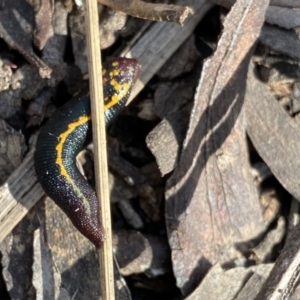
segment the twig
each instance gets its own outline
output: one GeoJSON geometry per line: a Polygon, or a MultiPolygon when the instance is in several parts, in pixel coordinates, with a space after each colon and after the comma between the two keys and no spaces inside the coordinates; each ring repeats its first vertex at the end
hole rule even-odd
{"type": "Polygon", "coordinates": [[[120,0],[98,0],[98,2],[111,8],[115,10],[121,11],[129,15],[140,18],[149,20],[158,21],[176,22],[182,25],[188,16],[192,11],[189,7],[185,7],[176,5],[160,4],[147,3],[140,0],[126,0],[128,1],[120,0]]]}
{"type": "Polygon", "coordinates": [[[114,282],[112,241],[110,209],[109,190],[106,145],[106,130],[105,132],[103,89],[100,78],[102,78],[101,56],[100,43],[98,8],[97,0],[88,0],[86,3],[86,24],[88,56],[90,80],[90,87],[93,134],[96,189],[99,202],[99,218],[106,232],[106,240],[99,251],[99,257],[101,272],[100,278],[102,299],[107,300],[114,300],[114,282]]]}

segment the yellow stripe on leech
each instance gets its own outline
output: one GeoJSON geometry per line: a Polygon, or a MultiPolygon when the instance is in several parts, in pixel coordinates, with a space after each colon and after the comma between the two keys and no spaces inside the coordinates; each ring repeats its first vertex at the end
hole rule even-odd
{"type": "Polygon", "coordinates": [[[117,69],[113,69],[113,70],[109,72],[109,77],[111,78],[119,76],[120,72],[121,71],[117,69]]]}
{"type": "Polygon", "coordinates": [[[109,102],[104,105],[104,110],[106,110],[112,107],[122,100],[127,94],[131,86],[131,84],[130,82],[126,82],[121,84],[119,83],[114,79],[110,81],[110,83],[113,87],[116,92],[111,98],[109,102]]]}
{"type": "Polygon", "coordinates": [[[91,116],[81,116],[75,121],[69,124],[67,130],[60,134],[59,138],[59,142],[56,147],[56,163],[59,167],[60,169],[60,173],[72,187],[76,193],[78,197],[82,199],[84,205],[86,210],[86,213],[89,214],[91,213],[89,203],[88,201],[81,192],[79,187],[76,184],[69,174],[64,165],[62,155],[63,157],[63,149],[66,141],[69,135],[80,126],[86,123],[91,120],[91,116]]]}
{"type": "MultiPolygon", "coordinates": [[[[81,198],[88,214],[90,214],[90,209],[88,200],[83,195],[80,190],[67,171],[64,165],[62,156],[63,150],[64,145],[69,135],[77,128],[82,125],[91,120],[91,116],[81,116],[79,119],[73,122],[68,125],[68,129],[59,136],[59,142],[56,147],[56,163],[60,169],[60,174],[65,177],[66,181],[70,184],[76,193],[79,198],[81,198]]],[[[127,94],[131,86],[131,82],[126,82],[121,84],[113,78],[110,82],[116,92],[111,98],[109,102],[104,105],[104,111],[112,107],[122,100],[127,94]]],[[[110,73],[110,75],[115,75],[115,76],[119,74],[119,70],[115,70],[110,73]]]]}

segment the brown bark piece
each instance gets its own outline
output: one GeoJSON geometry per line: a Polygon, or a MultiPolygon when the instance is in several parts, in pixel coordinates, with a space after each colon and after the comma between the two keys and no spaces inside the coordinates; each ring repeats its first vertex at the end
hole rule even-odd
{"type": "MultiPolygon", "coordinates": [[[[273,6],[269,6],[266,12],[265,19],[266,17],[266,22],[270,24],[274,24],[287,29],[298,27],[300,24],[300,12],[296,10],[294,10],[290,8],[279,7],[273,6]]],[[[228,9],[235,3],[235,0],[208,0],[222,6],[228,9]]]]}
{"type": "Polygon", "coordinates": [[[0,108],[0,118],[2,119],[6,119],[10,117],[15,114],[18,110],[20,110],[22,104],[21,101],[21,96],[20,98],[21,91],[19,90],[5,90],[0,92],[1,105],[0,108]]]}
{"type": "Polygon", "coordinates": [[[66,75],[66,70],[67,66],[64,58],[68,36],[68,13],[66,9],[61,2],[56,2],[52,9],[53,11],[52,18],[49,30],[49,34],[47,42],[43,48],[42,53],[42,57],[43,61],[49,65],[53,69],[53,73],[51,75],[51,79],[47,81],[48,85],[52,87],[57,86],[59,82],[61,82],[66,75]]]}
{"type": "Polygon", "coordinates": [[[127,16],[124,12],[117,11],[110,9],[105,9],[101,15],[100,26],[101,48],[105,49],[109,47],[117,40],[118,36],[118,32],[125,27],[127,16]]]}
{"type": "Polygon", "coordinates": [[[230,252],[235,243],[247,241],[261,233],[264,228],[257,196],[250,172],[246,144],[244,122],[241,112],[245,90],[247,69],[250,56],[264,20],[264,14],[269,1],[238,1],[227,16],[224,25],[224,30],[219,42],[218,47],[213,57],[205,62],[202,76],[198,89],[187,136],[185,141],[181,159],[176,170],[168,182],[166,194],[166,216],[169,241],[172,251],[173,270],[179,287],[184,295],[189,294],[205,274],[210,266],[218,261],[224,262],[232,259],[230,252]]]}
{"type": "Polygon", "coordinates": [[[259,293],[255,299],[256,300],[264,300],[268,299],[281,300],[287,300],[293,292],[296,285],[300,276],[300,241],[299,237],[300,231],[300,223],[298,223],[283,249],[280,254],[270,274],[259,293]]]}
{"type": "Polygon", "coordinates": [[[28,212],[39,199],[45,194],[37,180],[35,174],[33,156],[33,152],[30,151],[20,165],[0,188],[1,209],[0,214],[0,242],[4,239],[28,212]]]}
{"type": "Polygon", "coordinates": [[[259,291],[270,272],[273,266],[273,264],[260,264],[262,265],[255,266],[250,268],[251,271],[255,271],[255,273],[251,276],[242,289],[239,293],[235,300],[255,299],[259,291]]]}
{"type": "Polygon", "coordinates": [[[50,104],[50,100],[53,95],[53,89],[47,88],[46,88],[32,101],[31,101],[27,110],[26,113],[29,118],[27,125],[27,127],[35,126],[39,126],[44,118],[47,106],[50,104]]]}
{"type": "Polygon", "coordinates": [[[298,174],[300,167],[300,161],[299,157],[300,149],[300,138],[299,127],[280,106],[270,93],[267,87],[256,78],[253,73],[253,68],[248,72],[248,78],[247,91],[245,97],[246,101],[245,110],[247,122],[247,131],[250,138],[257,151],[269,167],[274,175],[288,192],[292,194],[295,198],[300,199],[300,183],[298,179],[298,174]]]}
{"type": "Polygon", "coordinates": [[[3,6],[0,11],[0,37],[3,38],[10,47],[20,52],[28,61],[33,66],[37,69],[39,73],[42,78],[49,78],[52,71],[34,52],[31,45],[32,41],[31,34],[32,34],[33,16],[33,10],[31,6],[27,1],[23,0],[10,0],[9,2],[5,1],[3,6]]]}
{"type": "Polygon", "coordinates": [[[146,139],[147,146],[155,157],[160,171],[162,176],[163,176],[171,172],[175,168],[177,161],[179,157],[180,149],[186,132],[188,120],[186,114],[178,110],[177,112],[170,114],[157,125],[148,135],[146,139]]]}
{"type": "Polygon", "coordinates": [[[33,236],[34,230],[40,226],[39,220],[37,216],[37,210],[42,213],[43,203],[41,202],[31,210],[23,220],[14,228],[13,232],[6,237],[0,244],[1,260],[1,264],[3,268],[2,274],[9,294],[11,299],[28,300],[32,300],[36,299],[36,291],[32,284],[33,245],[33,236]]]}
{"type": "MultiPolygon", "coordinates": [[[[218,264],[211,269],[200,285],[186,300],[200,300],[198,299],[213,300],[217,299],[220,300],[231,300],[235,299],[239,292],[248,281],[252,281],[252,277],[255,276],[255,281],[257,285],[261,286],[264,280],[268,275],[272,268],[273,264],[269,264],[251,267],[249,268],[240,267],[231,269],[226,271],[218,264]],[[258,276],[260,280],[256,280],[258,276]]],[[[249,300],[254,299],[248,295],[244,298],[239,298],[249,300]]],[[[257,294],[258,290],[254,289],[253,293],[257,294]]]]}
{"type": "Polygon", "coordinates": [[[128,231],[122,230],[115,233],[113,237],[113,244],[114,252],[119,264],[121,275],[126,276],[147,272],[147,274],[154,276],[161,275],[171,270],[171,266],[169,248],[165,238],[163,237],[155,236],[147,234],[142,234],[135,231],[128,231]]]}
{"type": "MultiPolygon", "coordinates": [[[[51,199],[47,197],[45,204],[45,230],[49,247],[50,247],[57,271],[61,274],[62,286],[67,287],[70,295],[76,295],[76,299],[100,299],[99,280],[99,268],[97,255],[97,251],[91,242],[79,233],[59,207],[57,207],[51,199]]],[[[141,238],[145,243],[140,244],[140,251],[132,252],[133,256],[127,256],[127,263],[134,265],[133,257],[135,253],[142,260],[145,264],[154,262],[154,265],[160,270],[168,267],[168,262],[160,262],[167,257],[168,246],[160,240],[152,242],[150,236],[150,243],[146,238],[141,238]],[[153,252],[160,255],[151,261],[151,255],[155,255],[151,251],[146,253],[141,253],[147,243],[155,248],[153,252]]],[[[115,244],[115,250],[123,259],[121,262],[123,269],[127,249],[129,240],[124,241],[125,236],[121,234],[117,234],[114,238],[115,244]]],[[[115,267],[115,274],[116,300],[121,299],[131,299],[127,296],[126,298],[119,298],[126,288],[126,284],[115,267]]],[[[136,233],[127,235],[127,237],[142,237],[136,233]]],[[[130,272],[126,268],[123,272],[130,272]]]]}
{"type": "Polygon", "coordinates": [[[117,174],[130,186],[134,186],[137,191],[139,196],[147,199],[149,203],[156,203],[156,196],[155,192],[151,186],[147,182],[146,177],[138,170],[139,169],[118,155],[111,149],[109,149],[109,166],[112,171],[117,174]]]}
{"type": "Polygon", "coordinates": [[[279,25],[279,26],[284,28],[289,29],[295,28],[300,26],[300,11],[295,10],[287,8],[272,6],[270,6],[267,11],[266,15],[266,19],[267,19],[269,24],[279,25]]]}
{"type": "Polygon", "coordinates": [[[171,80],[188,72],[192,71],[195,66],[196,61],[200,58],[200,54],[197,49],[195,43],[195,36],[193,33],[173,55],[164,65],[158,72],[157,75],[161,78],[165,80],[171,80]]]}
{"type": "Polygon", "coordinates": [[[35,15],[35,22],[34,39],[34,43],[40,50],[43,49],[49,38],[52,34],[52,26],[51,26],[53,11],[54,11],[53,4],[54,0],[41,0],[40,2],[40,6],[38,11],[35,15]]]}
{"type": "Polygon", "coordinates": [[[12,84],[12,78],[13,74],[12,69],[10,63],[8,64],[7,65],[3,59],[0,59],[0,91],[7,90],[12,84]]]}
{"type": "Polygon", "coordinates": [[[262,190],[260,194],[259,200],[263,214],[263,218],[265,226],[267,227],[277,218],[279,213],[280,213],[281,205],[280,198],[278,194],[275,189],[265,189],[267,190],[262,190]]]}
{"type": "Polygon", "coordinates": [[[265,24],[262,29],[260,36],[260,41],[265,45],[276,51],[282,53],[287,54],[292,57],[299,59],[300,57],[300,41],[298,36],[294,30],[289,30],[266,24],[265,24]]]}
{"type": "Polygon", "coordinates": [[[154,111],[155,115],[163,119],[169,114],[177,111],[188,103],[192,103],[193,96],[198,82],[198,78],[199,74],[196,76],[190,76],[183,80],[171,83],[163,83],[159,84],[155,92],[154,97],[154,111]]]}
{"type": "Polygon", "coordinates": [[[251,249],[251,252],[255,255],[254,259],[258,262],[260,262],[267,263],[272,261],[272,256],[274,248],[277,245],[282,241],[286,233],[286,223],[284,217],[280,217],[277,221],[276,227],[272,230],[270,230],[264,238],[255,248],[251,249]]]}
{"type": "Polygon", "coordinates": [[[4,121],[0,119],[0,142],[1,140],[0,149],[0,184],[2,184],[15,169],[15,168],[19,166],[26,150],[25,140],[23,134],[17,132],[4,121]]]}
{"type": "Polygon", "coordinates": [[[45,244],[44,236],[43,231],[39,228],[34,232],[33,249],[33,263],[32,267],[33,275],[32,282],[37,294],[37,299],[57,299],[59,288],[59,286],[55,285],[55,279],[54,277],[52,255],[51,251],[45,244]]]}
{"type": "Polygon", "coordinates": [[[92,243],[77,231],[65,214],[54,203],[48,196],[45,201],[45,231],[48,243],[50,248],[58,271],[62,277],[62,284],[64,287],[68,287],[68,292],[72,295],[76,294],[76,299],[99,299],[100,295],[99,284],[99,268],[97,254],[96,250],[92,243]]]}
{"type": "MultiPolygon", "coordinates": [[[[69,24],[70,32],[72,40],[73,53],[75,58],[75,63],[80,69],[83,75],[84,74],[88,73],[87,47],[86,40],[86,32],[85,21],[84,8],[80,8],[73,11],[69,14],[69,24]]],[[[105,9],[101,15],[99,27],[101,40],[101,48],[105,49],[110,46],[114,43],[117,37],[120,30],[125,26],[127,15],[119,11],[115,11],[110,9],[105,9]]]]}
{"type": "Polygon", "coordinates": [[[270,3],[270,5],[278,6],[289,7],[295,8],[300,7],[300,4],[299,0],[271,0],[270,3]]]}
{"type": "Polygon", "coordinates": [[[295,58],[300,59],[300,41],[298,36],[294,30],[289,30],[266,24],[262,29],[259,40],[265,45],[276,51],[283,53],[295,58]]]}
{"type": "Polygon", "coordinates": [[[111,8],[115,10],[118,10],[132,16],[141,18],[155,21],[159,21],[176,22],[182,25],[188,16],[193,11],[188,7],[183,7],[176,5],[163,4],[155,3],[148,3],[143,1],[137,0],[98,0],[98,2],[111,8]]]}

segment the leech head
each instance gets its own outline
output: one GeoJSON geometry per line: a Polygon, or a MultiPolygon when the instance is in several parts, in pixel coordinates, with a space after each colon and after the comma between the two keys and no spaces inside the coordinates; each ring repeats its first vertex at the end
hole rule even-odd
{"type": "Polygon", "coordinates": [[[140,67],[136,59],[122,58],[116,58],[109,61],[104,65],[103,72],[104,96],[104,105],[105,110],[107,110],[114,107],[118,104],[124,106],[128,99],[133,86],[137,80],[139,75],[140,67]]]}

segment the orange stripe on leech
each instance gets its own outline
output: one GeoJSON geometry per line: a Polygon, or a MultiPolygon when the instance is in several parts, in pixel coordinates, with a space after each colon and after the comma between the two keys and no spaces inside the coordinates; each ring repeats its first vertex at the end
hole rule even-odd
{"type": "Polygon", "coordinates": [[[83,196],[79,188],[73,180],[67,171],[64,165],[62,155],[63,157],[63,149],[66,141],[69,135],[80,126],[86,123],[91,120],[91,116],[81,116],[75,121],[69,124],[67,130],[60,134],[59,137],[59,142],[56,147],[56,163],[59,167],[60,169],[60,173],[73,188],[79,198],[81,198],[85,207],[87,214],[90,214],[90,209],[88,200],[83,196]]]}

